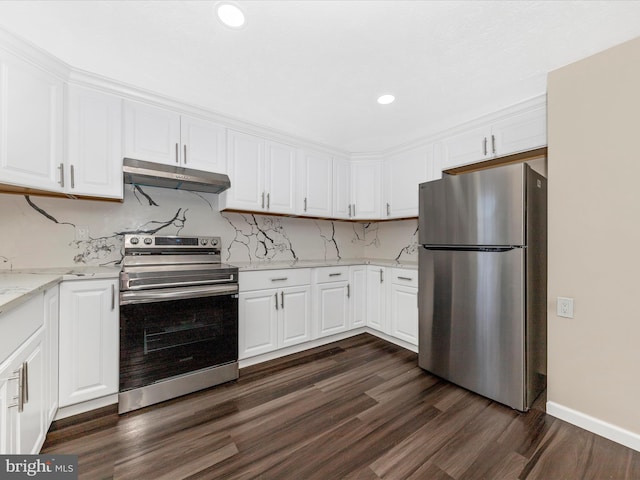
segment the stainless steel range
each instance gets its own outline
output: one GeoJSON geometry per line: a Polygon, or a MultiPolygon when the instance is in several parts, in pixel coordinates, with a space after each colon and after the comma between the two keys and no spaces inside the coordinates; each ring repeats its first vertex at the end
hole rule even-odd
{"type": "Polygon", "coordinates": [[[238,378],[238,269],[220,262],[220,237],[193,237],[138,235],[125,235],[125,253],[120,280],[120,380],[119,413],[127,412],[238,378]]]}

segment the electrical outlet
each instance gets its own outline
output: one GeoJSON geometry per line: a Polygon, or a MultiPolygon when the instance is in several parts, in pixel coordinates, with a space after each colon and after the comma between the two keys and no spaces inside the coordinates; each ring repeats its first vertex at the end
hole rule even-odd
{"type": "Polygon", "coordinates": [[[557,300],[557,315],[561,317],[574,318],[574,298],[558,297],[557,300]]]}
{"type": "Polygon", "coordinates": [[[88,241],[89,239],[89,228],[88,226],[84,226],[78,225],[77,227],[76,225],[75,236],[75,240],[78,241],[88,241]]]}

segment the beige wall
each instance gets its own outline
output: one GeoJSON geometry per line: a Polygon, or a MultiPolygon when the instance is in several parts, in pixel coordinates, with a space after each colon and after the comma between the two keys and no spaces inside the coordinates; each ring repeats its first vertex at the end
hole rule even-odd
{"type": "Polygon", "coordinates": [[[548,400],[636,433],[640,431],[640,38],[552,72],[548,80],[548,109],[549,247],[549,305],[548,400]],[[575,298],[575,318],[569,319],[556,316],[556,300],[558,296],[575,298]]]}

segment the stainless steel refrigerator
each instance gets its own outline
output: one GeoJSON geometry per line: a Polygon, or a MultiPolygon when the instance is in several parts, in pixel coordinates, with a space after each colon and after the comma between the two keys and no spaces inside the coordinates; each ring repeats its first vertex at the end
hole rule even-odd
{"type": "Polygon", "coordinates": [[[546,319],[547,181],[526,164],[522,163],[456,175],[444,174],[442,179],[420,184],[419,238],[419,365],[424,369],[465,388],[521,411],[527,410],[546,385],[546,319]]]}

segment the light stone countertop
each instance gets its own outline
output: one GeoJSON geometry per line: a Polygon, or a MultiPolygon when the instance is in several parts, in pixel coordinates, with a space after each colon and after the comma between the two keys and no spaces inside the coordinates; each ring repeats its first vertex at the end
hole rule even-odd
{"type": "Polygon", "coordinates": [[[0,270],[0,314],[19,305],[34,295],[64,281],[94,278],[118,278],[120,267],[58,267],[56,268],[34,269],[0,270]]]}
{"type": "Polygon", "coordinates": [[[366,265],[374,265],[386,267],[393,267],[417,270],[418,266],[418,262],[405,261],[403,262],[398,262],[394,260],[374,259],[366,259],[360,258],[358,259],[324,260],[307,260],[275,261],[243,262],[230,262],[231,265],[238,267],[239,271],[274,270],[279,269],[302,268],[332,267],[339,266],[366,265]]]}

